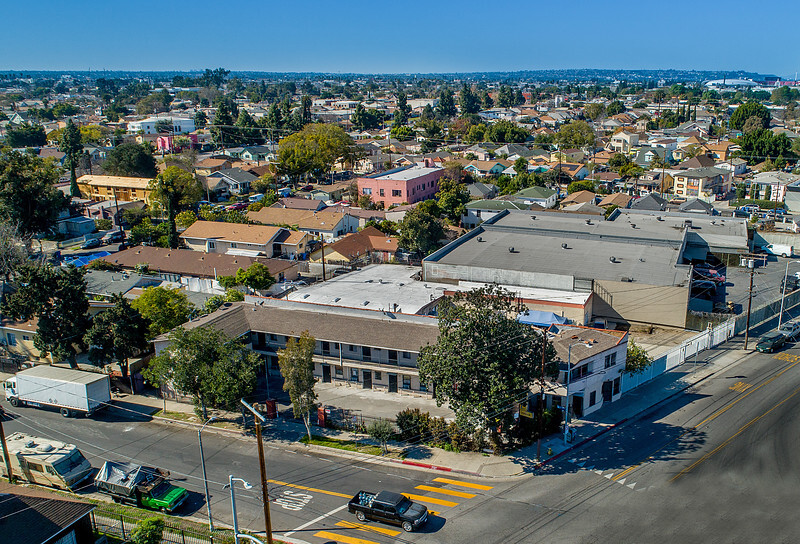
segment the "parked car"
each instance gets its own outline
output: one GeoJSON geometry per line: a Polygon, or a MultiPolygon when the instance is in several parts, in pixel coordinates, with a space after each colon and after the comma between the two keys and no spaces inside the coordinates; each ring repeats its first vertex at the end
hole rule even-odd
{"type": "Polygon", "coordinates": [[[786,340],[790,341],[795,339],[800,333],[800,321],[795,321],[793,320],[791,321],[784,322],[778,330],[778,331],[786,336],[786,340]]]}
{"type": "Polygon", "coordinates": [[[714,269],[705,269],[701,268],[699,269],[695,268],[694,272],[694,276],[699,279],[702,280],[712,281],[719,284],[724,284],[726,281],[726,276],[718,271],[714,269]]]}
{"type": "Polygon", "coordinates": [[[106,461],[99,471],[95,478],[95,484],[98,491],[111,496],[114,502],[132,504],[136,506],[172,513],[188,498],[187,489],[170,484],[168,480],[169,472],[158,468],[141,466],[133,463],[106,461]]]}
{"type": "Polygon", "coordinates": [[[85,241],[81,244],[80,249],[93,249],[101,247],[101,243],[100,239],[94,238],[85,241]]]}
{"type": "Polygon", "coordinates": [[[118,243],[124,241],[125,237],[124,232],[117,230],[115,230],[103,236],[102,241],[103,244],[107,244],[118,243]]]}
{"type": "Polygon", "coordinates": [[[786,342],[787,338],[783,333],[777,331],[773,331],[763,336],[756,344],[756,351],[770,353],[784,346],[786,342]]]}
{"type": "Polygon", "coordinates": [[[800,285],[800,281],[797,276],[788,276],[782,279],[781,282],[779,291],[780,293],[789,292],[796,290],[800,285]],[[785,286],[785,292],[784,289],[784,284],[785,286]]]}
{"type": "Polygon", "coordinates": [[[784,258],[791,257],[794,253],[793,246],[784,244],[768,244],[759,248],[768,254],[775,255],[779,255],[784,258]]]}
{"type": "Polygon", "coordinates": [[[420,527],[427,521],[428,515],[427,507],[413,502],[401,494],[384,490],[376,494],[360,490],[348,503],[348,511],[355,514],[358,521],[373,520],[380,521],[391,524],[401,526],[404,531],[409,532],[420,527]]]}

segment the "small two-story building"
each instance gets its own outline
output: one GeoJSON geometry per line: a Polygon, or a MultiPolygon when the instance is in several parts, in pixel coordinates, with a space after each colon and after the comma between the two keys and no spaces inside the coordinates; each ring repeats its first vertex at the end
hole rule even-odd
{"type": "Polygon", "coordinates": [[[359,194],[369,196],[374,203],[382,203],[387,208],[393,205],[410,204],[424,200],[434,198],[438,190],[438,182],[444,172],[443,168],[412,166],[392,169],[388,171],[359,178],[357,181],[359,194]]]}

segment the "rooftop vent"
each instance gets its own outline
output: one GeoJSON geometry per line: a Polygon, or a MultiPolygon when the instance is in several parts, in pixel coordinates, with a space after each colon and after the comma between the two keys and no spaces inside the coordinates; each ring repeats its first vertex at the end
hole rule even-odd
{"type": "Polygon", "coordinates": [[[303,297],[305,299],[309,298],[310,294],[304,294],[303,297]]]}
{"type": "Polygon", "coordinates": [[[484,241],[482,237],[478,236],[480,237],[477,237],[477,242],[482,242],[484,241]]]}
{"type": "Polygon", "coordinates": [[[645,262],[645,259],[640,257],[639,260],[641,262],[645,262]]]}
{"type": "Polygon", "coordinates": [[[610,256],[609,258],[609,262],[614,263],[618,262],[615,256],[610,256]]]}
{"type": "Polygon", "coordinates": [[[28,448],[33,448],[37,445],[36,444],[33,440],[29,440],[29,441],[25,443],[25,447],[28,448]]]}
{"type": "Polygon", "coordinates": [[[636,229],[636,224],[631,223],[631,228],[636,229]]]}
{"type": "Polygon", "coordinates": [[[658,221],[664,221],[663,217],[659,216],[657,216],[656,219],[658,221]]]}
{"type": "Polygon", "coordinates": [[[367,306],[369,303],[369,301],[364,301],[362,305],[365,306],[367,306]]]}
{"type": "Polygon", "coordinates": [[[561,245],[562,249],[568,249],[568,244],[566,243],[562,243],[561,245]]]}
{"type": "Polygon", "coordinates": [[[575,340],[573,339],[578,339],[578,336],[577,335],[573,335],[572,334],[571,339],[575,340]]]}
{"type": "Polygon", "coordinates": [[[397,286],[402,286],[405,284],[401,282],[397,284],[399,285],[397,286]]]}
{"type": "Polygon", "coordinates": [[[514,247],[513,246],[508,248],[509,253],[516,253],[516,251],[514,247]]]}
{"type": "Polygon", "coordinates": [[[536,220],[536,215],[532,215],[531,218],[532,220],[536,220]]]}
{"type": "Polygon", "coordinates": [[[336,297],[334,300],[334,302],[338,302],[342,299],[340,297],[336,297]]]}
{"type": "Polygon", "coordinates": [[[632,282],[635,280],[632,278],[626,277],[624,277],[620,279],[622,280],[620,281],[627,282],[632,282]]]}
{"type": "Polygon", "coordinates": [[[592,225],[592,221],[590,219],[586,219],[585,221],[586,225],[592,225]]]}

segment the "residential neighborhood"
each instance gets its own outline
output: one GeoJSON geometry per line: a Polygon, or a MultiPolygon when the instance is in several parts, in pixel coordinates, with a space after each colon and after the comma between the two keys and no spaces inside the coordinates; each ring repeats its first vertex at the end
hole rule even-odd
{"type": "MultiPolygon", "coordinates": [[[[432,52],[422,52],[392,29],[343,50],[344,34],[326,45],[342,59],[305,65],[295,38],[320,28],[343,33],[343,14],[319,6],[327,25],[278,12],[270,22],[307,29],[277,30],[267,64],[253,64],[257,49],[246,28],[210,40],[225,55],[192,52],[193,38],[163,36],[162,59],[142,50],[135,54],[160,69],[0,67],[0,457],[0,542],[93,543],[194,543],[387,544],[391,542],[559,542],[790,541],[798,528],[784,509],[794,495],[791,450],[796,436],[800,346],[800,79],[787,68],[707,69],[696,43],[691,63],[672,69],[578,68],[459,71],[432,52]],[[393,68],[415,55],[415,71],[363,70],[355,60],[375,56],[374,47],[393,68]],[[777,517],[792,530],[772,528],[777,517]]],[[[194,25],[217,9],[202,2],[183,17],[194,25]]],[[[461,37],[448,54],[480,64],[461,37]]],[[[431,7],[415,21],[443,25],[446,15],[431,7]]],[[[253,22],[270,16],[262,6],[249,6],[253,22]]],[[[120,37],[132,31],[129,15],[118,21],[120,37]]]]}

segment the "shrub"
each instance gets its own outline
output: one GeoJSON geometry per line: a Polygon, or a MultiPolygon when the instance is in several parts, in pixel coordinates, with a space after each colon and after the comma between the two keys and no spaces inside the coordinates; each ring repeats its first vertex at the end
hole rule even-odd
{"type": "Polygon", "coordinates": [[[384,455],[388,452],[386,444],[394,435],[394,429],[391,423],[386,420],[381,419],[372,422],[366,429],[370,437],[380,442],[384,455]]]}
{"type": "Polygon", "coordinates": [[[100,270],[105,271],[118,272],[122,270],[120,266],[109,262],[103,259],[95,259],[88,264],[86,268],[93,270],[100,270]]]}
{"type": "Polygon", "coordinates": [[[160,544],[162,541],[162,535],[164,527],[164,521],[156,516],[139,521],[131,535],[131,540],[132,544],[160,544]]]}
{"type": "Polygon", "coordinates": [[[96,231],[103,231],[110,230],[113,225],[111,219],[96,219],[94,222],[96,231]]]}
{"type": "Polygon", "coordinates": [[[398,413],[396,417],[396,423],[399,429],[400,438],[405,441],[422,442],[426,441],[430,434],[430,414],[426,412],[422,412],[417,408],[412,409],[406,409],[398,413]]]}

